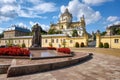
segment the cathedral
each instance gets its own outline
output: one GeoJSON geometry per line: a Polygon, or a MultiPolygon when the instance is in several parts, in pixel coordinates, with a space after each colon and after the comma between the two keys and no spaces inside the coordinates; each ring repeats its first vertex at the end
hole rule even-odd
{"type": "Polygon", "coordinates": [[[85,30],[86,24],[85,23],[84,14],[80,19],[80,21],[74,22],[72,22],[73,15],[72,17],[72,15],[67,8],[66,8],[64,12],[65,13],[62,13],[57,24],[52,24],[50,25],[50,29],[53,29],[62,31],[62,33],[67,35],[72,36],[73,30],[76,30],[79,37],[83,36],[84,33],[86,33],[86,28],[85,30]]]}

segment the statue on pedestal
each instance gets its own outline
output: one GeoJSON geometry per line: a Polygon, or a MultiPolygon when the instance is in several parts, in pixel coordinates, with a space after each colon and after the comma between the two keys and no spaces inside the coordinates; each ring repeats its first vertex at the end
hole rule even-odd
{"type": "Polygon", "coordinates": [[[40,26],[37,24],[33,26],[32,29],[33,35],[32,42],[32,46],[30,47],[41,47],[41,33],[42,29],[41,26],[40,26]]]}

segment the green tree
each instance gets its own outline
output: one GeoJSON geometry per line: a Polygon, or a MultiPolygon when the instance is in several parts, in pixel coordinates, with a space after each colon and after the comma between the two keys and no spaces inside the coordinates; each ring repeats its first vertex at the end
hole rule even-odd
{"type": "Polygon", "coordinates": [[[22,43],[22,48],[25,48],[26,47],[25,43],[22,43]]]}
{"type": "Polygon", "coordinates": [[[101,34],[101,36],[103,36],[108,32],[105,31],[104,30],[101,34]]]}
{"type": "Polygon", "coordinates": [[[49,29],[48,34],[55,34],[55,29],[49,29]]]}
{"type": "Polygon", "coordinates": [[[73,30],[72,36],[74,37],[78,37],[78,35],[77,30],[73,30]]]}
{"type": "Polygon", "coordinates": [[[108,43],[104,43],[104,48],[109,48],[109,44],[108,43]]]}
{"type": "Polygon", "coordinates": [[[53,29],[49,29],[48,34],[61,34],[62,32],[63,31],[53,29]]]}
{"type": "Polygon", "coordinates": [[[101,42],[100,41],[99,48],[103,48],[103,43],[101,42]]]}
{"type": "Polygon", "coordinates": [[[4,34],[3,36],[3,33],[0,33],[0,38],[3,38],[4,34]]]}
{"type": "Polygon", "coordinates": [[[52,42],[50,42],[49,45],[51,47],[53,47],[52,42]]]}

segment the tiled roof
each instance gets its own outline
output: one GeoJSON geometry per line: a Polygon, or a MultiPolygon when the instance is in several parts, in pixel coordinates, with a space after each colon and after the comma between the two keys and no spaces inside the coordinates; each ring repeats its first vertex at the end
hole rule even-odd
{"type": "Polygon", "coordinates": [[[14,30],[25,32],[30,32],[30,30],[28,28],[19,26],[17,25],[12,25],[12,26],[5,30],[5,31],[9,31],[14,30]]]}

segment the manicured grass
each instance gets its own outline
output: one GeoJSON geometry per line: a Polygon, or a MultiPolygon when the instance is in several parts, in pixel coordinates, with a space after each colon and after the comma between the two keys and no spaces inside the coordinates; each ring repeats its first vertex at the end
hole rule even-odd
{"type": "Polygon", "coordinates": [[[71,48],[73,51],[86,52],[101,53],[102,54],[112,55],[118,57],[120,57],[120,49],[116,49],[106,48],[108,49],[104,48],[71,48]]]}

